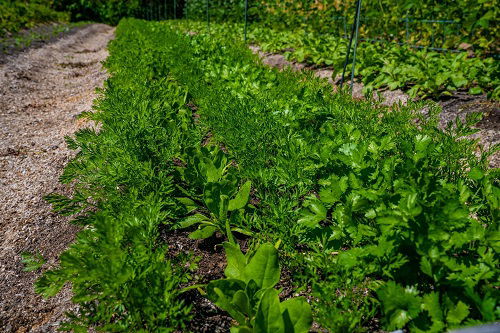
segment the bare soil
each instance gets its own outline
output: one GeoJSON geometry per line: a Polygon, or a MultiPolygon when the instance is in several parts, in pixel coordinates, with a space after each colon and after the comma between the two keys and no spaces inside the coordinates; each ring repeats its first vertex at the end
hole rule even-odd
{"type": "Polygon", "coordinates": [[[40,44],[21,53],[4,58],[0,67],[0,263],[0,331],[5,332],[54,332],[64,317],[64,312],[73,308],[70,292],[68,288],[52,299],[44,300],[34,292],[33,284],[42,272],[24,272],[20,256],[22,252],[39,253],[48,261],[41,270],[57,265],[58,256],[73,240],[79,228],[68,223],[69,219],[52,213],[50,205],[43,200],[43,196],[52,192],[69,193],[71,189],[58,183],[58,179],[64,166],[75,155],[65,147],[64,136],[72,134],[85,125],[75,117],[83,111],[89,111],[96,96],[95,89],[102,85],[107,76],[100,63],[108,56],[106,47],[114,32],[114,28],[100,24],[92,24],[73,30],[60,39],[40,44]]]}

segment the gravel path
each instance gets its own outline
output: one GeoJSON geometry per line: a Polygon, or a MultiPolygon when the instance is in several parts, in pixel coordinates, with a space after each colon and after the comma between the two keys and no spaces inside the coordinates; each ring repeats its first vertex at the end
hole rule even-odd
{"type": "Polygon", "coordinates": [[[113,28],[100,24],[92,24],[81,28],[57,41],[35,49],[30,49],[9,59],[0,69],[0,332],[52,332],[56,330],[64,313],[72,307],[69,288],[54,298],[45,301],[33,291],[33,283],[41,272],[23,272],[20,253],[39,251],[47,261],[43,269],[55,265],[59,255],[74,238],[78,228],[68,223],[68,219],[53,214],[50,207],[41,197],[53,191],[67,193],[70,189],[57,182],[63,168],[74,153],[68,150],[63,137],[72,134],[85,124],[75,118],[78,114],[91,109],[96,87],[100,87],[107,76],[100,63],[107,57],[106,47],[114,32],[113,28]]]}

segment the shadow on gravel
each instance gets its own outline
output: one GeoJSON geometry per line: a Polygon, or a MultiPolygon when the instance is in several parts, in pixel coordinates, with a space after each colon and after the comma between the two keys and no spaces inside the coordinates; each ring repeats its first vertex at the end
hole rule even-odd
{"type": "Polygon", "coordinates": [[[79,23],[75,24],[59,23],[51,23],[42,25],[0,38],[0,65],[5,64],[9,58],[28,49],[35,49],[54,42],[62,38],[73,34],[89,25],[91,23],[79,23]]]}

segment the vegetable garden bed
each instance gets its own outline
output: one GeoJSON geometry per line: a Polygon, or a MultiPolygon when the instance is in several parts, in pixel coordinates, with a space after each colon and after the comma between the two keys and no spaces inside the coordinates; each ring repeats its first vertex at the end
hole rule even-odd
{"type": "Polygon", "coordinates": [[[80,152],[66,168],[61,181],[75,183],[75,193],[70,199],[54,193],[47,198],[61,214],[77,214],[74,222],[84,227],[73,246],[61,256],[61,267],[44,273],[35,288],[47,297],[56,294],[65,283],[71,282],[79,312],[70,316],[69,329],[94,328],[105,331],[217,331],[217,327],[191,326],[192,305],[199,307],[204,296],[232,317],[232,332],[308,332],[314,319],[314,329],[341,332],[405,329],[436,332],[451,328],[498,320],[499,183],[497,169],[489,169],[487,160],[493,149],[476,155],[478,144],[466,139],[478,117],[471,115],[442,130],[438,128],[438,107],[429,104],[427,116],[420,112],[424,103],[388,108],[371,101],[353,101],[349,96],[331,93],[331,87],[311,75],[267,68],[243,44],[229,36],[188,35],[165,24],[129,19],[121,21],[106,64],[111,75],[93,113],[83,115],[101,124],[100,130],[83,129],[67,140],[70,147],[80,152]],[[201,245],[210,244],[203,252],[220,251],[211,258],[220,262],[224,252],[227,266],[208,279],[210,270],[197,268],[201,249],[191,249],[181,244],[201,245]],[[192,243],[175,237],[185,228],[191,239],[209,239],[192,243]],[[294,291],[281,300],[278,286],[290,286],[294,291]],[[280,275],[279,263],[291,276],[285,280],[280,275]]]}

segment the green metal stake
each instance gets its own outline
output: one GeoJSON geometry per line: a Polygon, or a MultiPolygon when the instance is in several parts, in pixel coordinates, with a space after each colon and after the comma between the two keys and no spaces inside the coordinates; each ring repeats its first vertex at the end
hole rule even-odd
{"type": "Polygon", "coordinates": [[[164,19],[166,20],[168,18],[167,9],[167,0],[164,0],[164,19]]]}
{"type": "MultiPolygon", "coordinates": [[[[344,63],[343,70],[340,83],[340,90],[342,89],[344,81],[345,75],[345,74],[349,60],[350,53],[353,39],[355,31],[356,22],[353,22],[347,50],[346,54],[346,58],[344,63]]],[[[356,5],[356,14],[358,10],[357,9],[359,5],[359,0],[356,5]]],[[[355,19],[356,21],[356,16],[355,19]]]]}
{"type": "Polygon", "coordinates": [[[351,76],[351,85],[350,83],[351,95],[353,92],[353,87],[355,70],[356,56],[357,47],[359,38],[359,28],[360,18],[361,4],[362,0],[358,0],[357,12],[356,17],[356,33],[354,49],[353,56],[353,60],[351,76]]]}
{"type": "Polygon", "coordinates": [[[244,41],[246,44],[247,38],[247,29],[248,13],[248,0],[245,0],[245,17],[244,34],[244,41]]]}
{"type": "Polygon", "coordinates": [[[177,4],[176,0],[174,0],[174,19],[176,19],[176,12],[177,4]]]}

